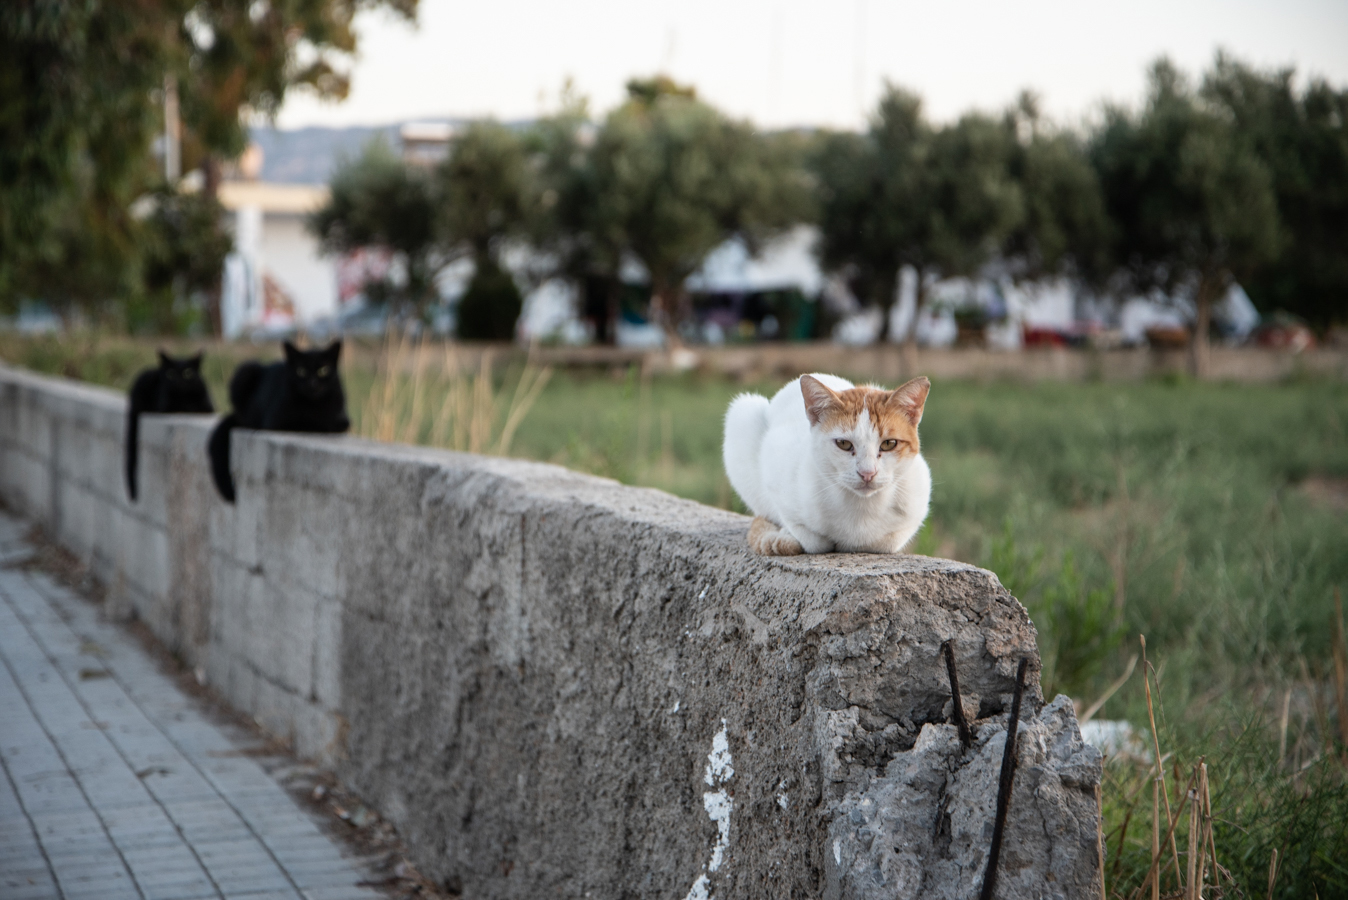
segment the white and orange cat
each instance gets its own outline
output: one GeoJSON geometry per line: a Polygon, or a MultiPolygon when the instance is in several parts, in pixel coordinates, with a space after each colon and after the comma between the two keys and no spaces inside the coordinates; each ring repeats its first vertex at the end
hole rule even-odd
{"type": "Polygon", "coordinates": [[[898,553],[912,540],[927,516],[931,489],[931,473],[920,452],[918,429],[931,382],[920,376],[891,391],[872,386],[858,386],[830,374],[805,375],[783,387],[771,400],[756,394],[742,394],[731,403],[726,415],[723,460],[730,483],[755,516],[749,532],[750,549],[763,555],[839,552],[898,553]]]}

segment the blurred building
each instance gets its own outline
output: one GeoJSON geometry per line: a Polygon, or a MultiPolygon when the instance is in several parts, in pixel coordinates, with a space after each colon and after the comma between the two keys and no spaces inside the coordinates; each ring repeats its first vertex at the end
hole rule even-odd
{"type": "Polygon", "coordinates": [[[430,168],[445,160],[448,156],[450,143],[456,132],[456,126],[449,122],[410,122],[399,127],[399,135],[403,159],[409,164],[430,168]]]}
{"type": "Polygon", "coordinates": [[[282,184],[242,179],[222,182],[218,198],[232,218],[235,247],[227,259],[222,290],[222,321],[225,337],[234,338],[250,332],[286,332],[336,312],[338,305],[337,259],[322,255],[317,238],[306,229],[306,217],[327,202],[327,187],[298,184],[282,184]]]}

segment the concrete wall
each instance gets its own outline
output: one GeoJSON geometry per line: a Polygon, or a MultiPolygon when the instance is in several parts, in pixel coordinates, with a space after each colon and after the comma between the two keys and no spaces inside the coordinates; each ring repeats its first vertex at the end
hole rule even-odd
{"type": "Polygon", "coordinates": [[[1098,896],[1096,833],[1100,755],[1082,742],[1068,701],[1042,702],[1033,627],[1019,603],[986,571],[942,559],[849,555],[765,561],[746,552],[744,517],[546,465],[335,438],[234,432],[238,506],[221,503],[209,482],[204,449],[210,418],[148,416],[141,425],[141,503],[126,502],[120,470],[124,404],[114,393],[0,368],[0,498],[90,562],[109,587],[113,610],[138,616],[231,703],[339,774],[398,825],[423,870],[472,897],[969,897],[981,883],[1015,667],[1028,655],[1034,684],[1027,694],[999,897],[1098,896]],[[959,747],[939,647],[947,639],[956,647],[967,713],[979,720],[972,748],[959,747]]]}

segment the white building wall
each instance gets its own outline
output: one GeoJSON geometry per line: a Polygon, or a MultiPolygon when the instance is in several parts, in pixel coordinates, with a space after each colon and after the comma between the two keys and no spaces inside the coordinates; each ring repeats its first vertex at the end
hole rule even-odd
{"type": "Polygon", "coordinates": [[[334,258],[320,256],[318,240],[306,230],[304,217],[300,215],[269,213],[264,218],[260,251],[262,267],[294,300],[298,323],[308,323],[320,317],[336,314],[338,307],[338,295],[336,263],[334,258]]]}

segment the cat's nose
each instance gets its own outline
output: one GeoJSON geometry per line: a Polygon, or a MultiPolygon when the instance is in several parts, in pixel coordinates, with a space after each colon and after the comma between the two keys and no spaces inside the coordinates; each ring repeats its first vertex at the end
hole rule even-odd
{"type": "Polygon", "coordinates": [[[858,474],[864,483],[870,484],[876,475],[876,470],[858,470],[858,474]]]}

